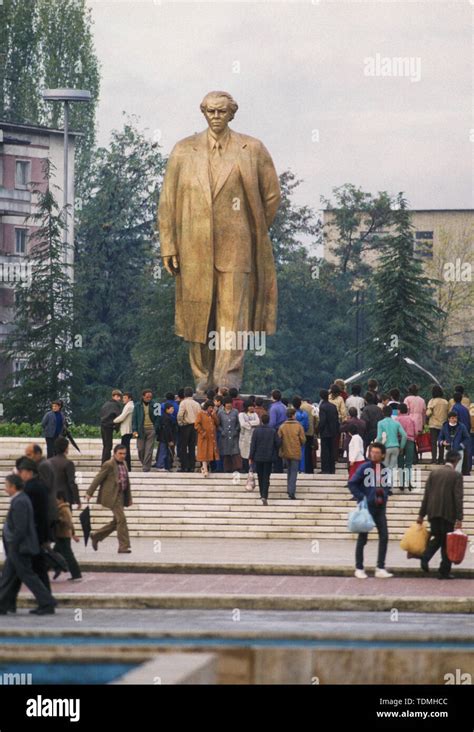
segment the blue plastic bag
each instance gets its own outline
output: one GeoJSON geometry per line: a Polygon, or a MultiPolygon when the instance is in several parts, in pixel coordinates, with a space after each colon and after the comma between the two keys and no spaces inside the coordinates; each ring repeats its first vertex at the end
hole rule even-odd
{"type": "Polygon", "coordinates": [[[348,531],[352,533],[368,533],[375,527],[375,523],[368,509],[367,499],[365,498],[358,504],[357,508],[350,512],[348,518],[348,531]]]}

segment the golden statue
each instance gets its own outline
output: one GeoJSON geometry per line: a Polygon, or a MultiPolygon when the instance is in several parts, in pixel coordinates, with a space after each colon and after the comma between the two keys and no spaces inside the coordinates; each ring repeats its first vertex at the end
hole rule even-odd
{"type": "Polygon", "coordinates": [[[175,333],[189,342],[190,362],[198,393],[220,386],[241,388],[246,345],[253,337],[256,342],[275,332],[277,304],[277,284],[272,248],[268,232],[280,203],[279,181],[271,157],[262,143],[255,138],[235,132],[227,127],[239,107],[230,94],[218,91],[208,93],[200,104],[209,129],[179,141],[173,148],[167,166],[159,202],[158,216],[161,252],[164,267],[176,280],[175,333]]]}

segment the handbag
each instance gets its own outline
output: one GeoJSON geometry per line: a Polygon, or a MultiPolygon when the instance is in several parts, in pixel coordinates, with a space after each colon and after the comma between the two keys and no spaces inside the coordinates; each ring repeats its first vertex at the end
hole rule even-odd
{"type": "Polygon", "coordinates": [[[255,489],[256,485],[255,473],[251,470],[250,469],[247,477],[245,489],[248,491],[252,491],[255,489]]]}
{"type": "Polygon", "coordinates": [[[41,553],[45,561],[47,569],[59,570],[64,572],[68,572],[68,565],[66,561],[62,555],[58,552],[54,550],[49,547],[41,547],[41,553]]]}
{"type": "Polygon", "coordinates": [[[347,527],[349,532],[354,533],[368,533],[376,526],[373,518],[368,509],[367,498],[365,497],[358,505],[357,508],[349,513],[347,527]]]}
{"type": "Polygon", "coordinates": [[[416,435],[416,445],[418,453],[431,452],[431,437],[429,432],[425,432],[420,434],[416,435]]]}
{"type": "Polygon", "coordinates": [[[447,558],[455,564],[459,564],[463,561],[465,554],[468,541],[468,536],[459,529],[447,534],[446,544],[447,558]]]}
{"type": "Polygon", "coordinates": [[[429,532],[424,524],[420,524],[414,523],[408,528],[400,542],[400,547],[409,554],[408,558],[420,558],[425,551],[429,540],[429,532]]]}

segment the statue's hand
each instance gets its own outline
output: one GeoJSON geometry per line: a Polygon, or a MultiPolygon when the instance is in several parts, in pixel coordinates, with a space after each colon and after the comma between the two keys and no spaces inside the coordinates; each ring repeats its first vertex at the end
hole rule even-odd
{"type": "Polygon", "coordinates": [[[179,259],[177,255],[169,256],[162,257],[163,266],[170,275],[175,276],[179,273],[179,259]]]}

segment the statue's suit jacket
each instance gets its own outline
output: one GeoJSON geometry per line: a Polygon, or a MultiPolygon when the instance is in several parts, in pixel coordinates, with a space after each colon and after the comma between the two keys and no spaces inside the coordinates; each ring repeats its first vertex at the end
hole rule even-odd
{"type": "MultiPolygon", "coordinates": [[[[223,157],[219,175],[212,194],[209,180],[208,130],[179,141],[172,150],[167,167],[160,197],[158,215],[161,256],[179,255],[180,271],[176,279],[176,333],[188,341],[206,343],[214,288],[214,270],[250,272],[250,330],[273,334],[276,326],[277,294],[276,276],[272,248],[268,232],[280,202],[280,191],[278,178],[270,154],[259,140],[230,130],[230,137],[223,157]],[[240,221],[238,226],[228,225],[223,235],[221,223],[218,233],[214,232],[215,210],[220,195],[239,206],[242,184],[246,200],[241,202],[240,217],[244,211],[249,222],[240,221]],[[249,262],[239,254],[242,249],[249,252],[249,262]],[[221,257],[223,243],[227,247],[228,257],[221,257]],[[249,230],[251,234],[251,247],[247,246],[249,230]]],[[[233,209],[229,209],[229,222],[232,222],[233,209]]]]}

